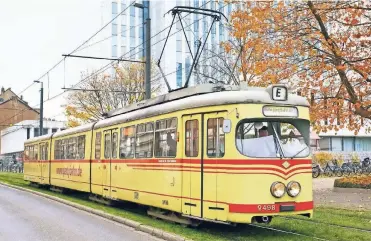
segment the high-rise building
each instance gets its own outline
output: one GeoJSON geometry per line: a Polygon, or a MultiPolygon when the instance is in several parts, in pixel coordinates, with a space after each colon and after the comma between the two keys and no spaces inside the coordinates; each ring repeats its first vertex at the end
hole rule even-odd
{"type": "MultiPolygon", "coordinates": [[[[146,39],[145,30],[145,21],[148,15],[148,5],[151,21],[151,56],[153,61],[157,62],[161,54],[169,29],[172,19],[171,13],[165,14],[170,10],[176,6],[186,6],[217,10],[222,12],[229,17],[232,10],[232,4],[223,3],[224,1],[206,0],[146,1],[135,1],[145,7],[141,8],[130,4],[133,2],[129,0],[104,0],[104,4],[108,5],[108,1],[110,5],[110,17],[113,18],[119,14],[121,15],[112,22],[110,27],[112,36],[111,41],[111,57],[115,58],[123,56],[124,59],[142,59],[146,56],[144,40],[146,39]]],[[[185,83],[193,61],[191,53],[195,55],[197,48],[195,41],[199,39],[203,45],[209,29],[213,21],[212,17],[203,15],[183,13],[181,15],[183,25],[188,42],[188,44],[178,17],[176,17],[161,60],[161,65],[170,85],[173,89],[181,87],[185,83]],[[190,53],[188,45],[192,48],[190,53]]],[[[225,26],[225,20],[221,18],[221,21],[215,22],[212,28],[207,41],[205,45],[200,59],[198,69],[204,76],[211,75],[211,67],[206,64],[212,54],[220,51],[220,43],[228,37],[225,26]]],[[[193,75],[190,81],[191,85],[200,80],[193,75]]],[[[104,11],[108,11],[107,5],[104,11]]]]}

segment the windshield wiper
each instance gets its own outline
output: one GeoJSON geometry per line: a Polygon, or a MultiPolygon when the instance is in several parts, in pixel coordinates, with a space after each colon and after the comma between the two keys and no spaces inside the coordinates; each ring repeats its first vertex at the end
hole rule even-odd
{"type": "Polygon", "coordinates": [[[306,146],[304,148],[291,157],[292,160],[294,158],[301,153],[303,151],[308,148],[310,147],[306,146]]]}

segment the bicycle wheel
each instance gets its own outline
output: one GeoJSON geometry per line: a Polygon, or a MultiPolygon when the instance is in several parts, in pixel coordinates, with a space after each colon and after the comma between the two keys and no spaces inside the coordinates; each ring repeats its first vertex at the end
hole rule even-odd
{"type": "Polygon", "coordinates": [[[341,168],[336,168],[334,171],[336,176],[339,177],[343,176],[343,172],[341,168]]]}
{"type": "Polygon", "coordinates": [[[317,178],[320,174],[320,171],[318,167],[314,167],[313,169],[312,167],[312,176],[313,178],[317,178]]]}

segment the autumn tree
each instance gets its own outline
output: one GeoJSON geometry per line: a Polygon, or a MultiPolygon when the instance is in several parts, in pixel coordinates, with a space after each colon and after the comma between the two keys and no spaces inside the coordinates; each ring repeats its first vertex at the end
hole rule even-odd
{"type": "MultiPolygon", "coordinates": [[[[311,117],[314,130],[323,131],[345,127],[356,132],[366,123],[370,124],[371,117],[371,3],[367,1],[359,1],[347,0],[345,1],[293,1],[289,3],[279,2],[245,2],[243,7],[232,14],[232,37],[237,39],[246,38],[243,47],[243,51],[242,62],[240,72],[244,71],[244,66],[248,66],[248,73],[254,75],[255,82],[250,85],[266,86],[272,83],[286,83],[302,95],[307,97],[311,104],[311,117]],[[254,50],[252,54],[253,58],[249,57],[250,49],[254,50]]],[[[224,47],[227,51],[233,49],[229,43],[224,47]]]]}
{"type": "MultiPolygon", "coordinates": [[[[145,96],[145,85],[144,81],[145,77],[144,72],[144,65],[135,63],[122,63],[107,71],[111,71],[112,75],[107,73],[94,74],[87,72],[82,74],[82,78],[86,80],[78,87],[87,91],[72,91],[68,96],[67,100],[66,115],[68,119],[68,126],[73,127],[81,124],[103,119],[104,114],[115,109],[122,108],[130,104],[143,100],[145,96]]],[[[160,78],[157,69],[153,66],[152,71],[151,86],[152,96],[158,94],[161,90],[160,78]]]]}

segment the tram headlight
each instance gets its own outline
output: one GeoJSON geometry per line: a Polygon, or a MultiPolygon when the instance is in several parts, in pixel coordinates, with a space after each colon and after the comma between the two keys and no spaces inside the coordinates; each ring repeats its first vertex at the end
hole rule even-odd
{"type": "Polygon", "coordinates": [[[272,195],[277,198],[278,198],[282,197],[285,193],[286,188],[284,184],[280,182],[274,182],[271,186],[270,190],[272,195]]]}
{"type": "Polygon", "coordinates": [[[288,183],[287,187],[287,191],[288,193],[291,197],[295,197],[299,194],[301,190],[301,186],[298,182],[294,181],[292,181],[288,183]]]}

